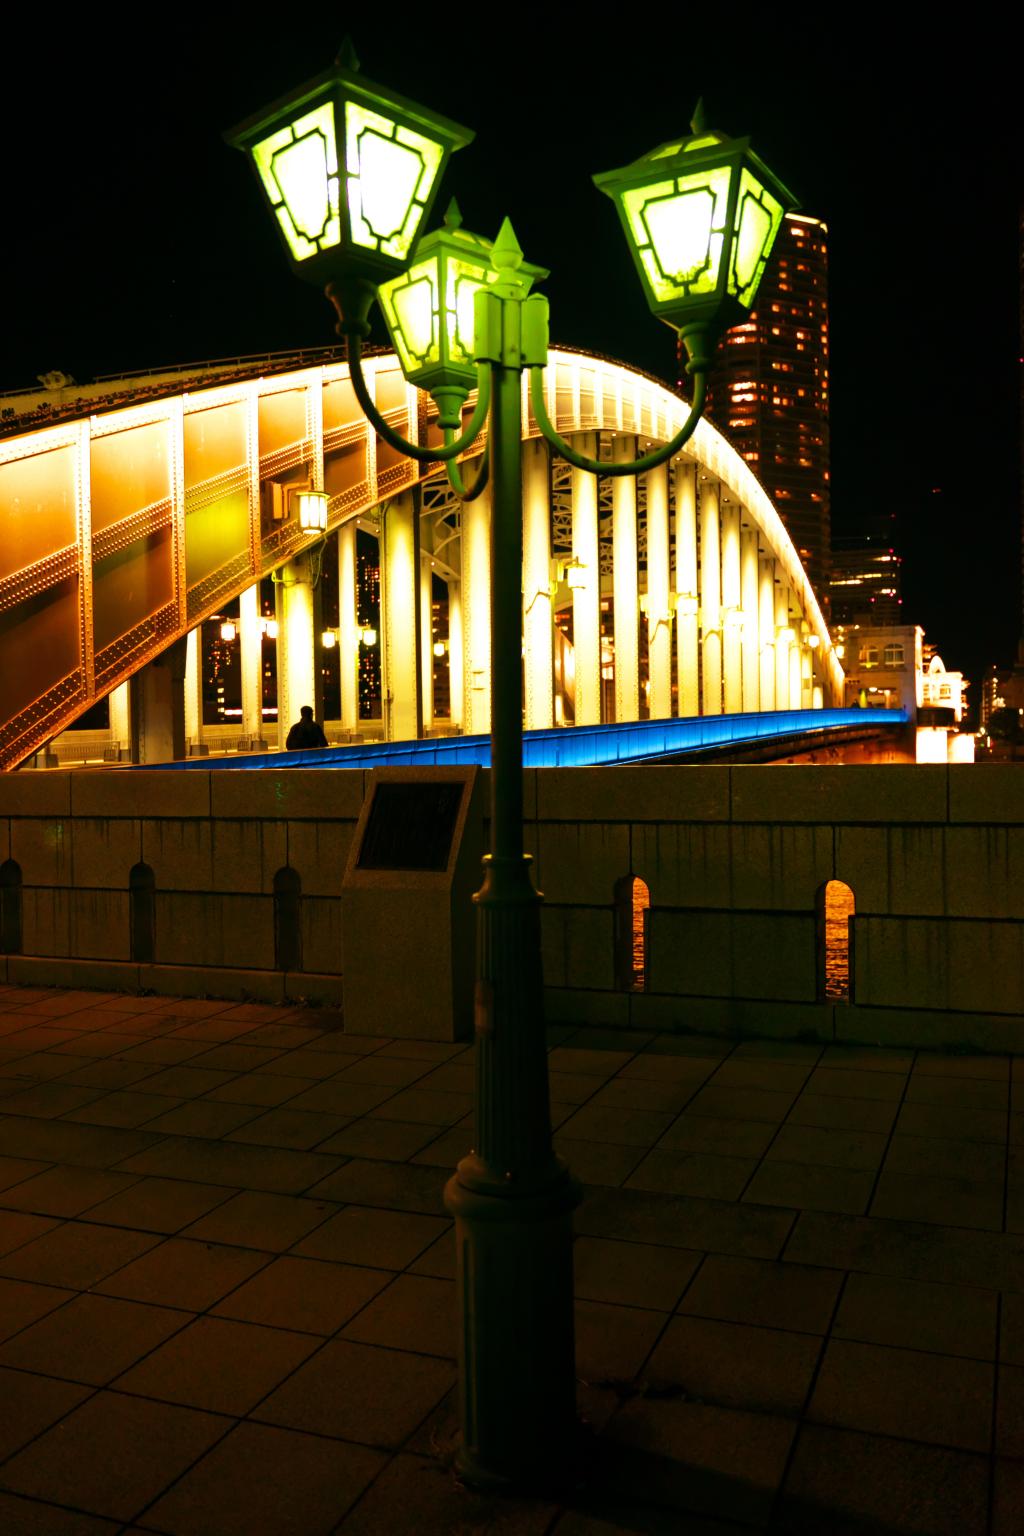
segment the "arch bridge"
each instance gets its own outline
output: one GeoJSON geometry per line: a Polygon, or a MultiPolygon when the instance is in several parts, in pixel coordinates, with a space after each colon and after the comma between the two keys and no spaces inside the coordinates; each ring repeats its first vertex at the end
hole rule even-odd
{"type": "MultiPolygon", "coordinates": [[[[129,384],[117,406],[86,391],[61,421],[0,439],[0,768],[14,768],[109,694],[113,738],[130,736],[126,683],[135,677],[135,722],[142,760],[184,755],[172,724],[175,692],[201,735],[196,626],[238,598],[242,688],[241,746],[264,744],[261,663],[268,625],[260,612],[258,582],[275,572],[278,703],[282,731],[314,697],[321,637],[316,588],[330,542],[301,528],[293,492],[307,487],[328,493],[326,534],[337,533],[341,739],[360,731],[358,671],[367,636],[357,622],[357,529],[379,538],[382,735],[395,741],[448,730],[478,735],[490,729],[489,496],[460,504],[437,465],[420,469],[379,440],[359,410],[345,363],[333,359],[274,373],[263,359],[215,383],[208,373],[154,375],[143,390],[129,384]],[[444,584],[447,632],[438,638],[435,582],[444,584]],[[443,665],[449,704],[443,718],[437,681],[443,665]]],[[[747,464],[706,420],[674,462],[639,479],[600,480],[551,457],[539,435],[524,391],[524,723],[529,728],[841,706],[844,676],[814,594],[781,518],[747,464]]],[[[560,433],[602,457],[617,460],[669,439],[681,424],[686,403],[651,378],[609,360],[553,349],[544,380],[548,409],[560,433]]],[[[406,383],[392,354],[367,359],[369,387],[390,424],[416,441],[440,441],[427,398],[406,383]]]]}

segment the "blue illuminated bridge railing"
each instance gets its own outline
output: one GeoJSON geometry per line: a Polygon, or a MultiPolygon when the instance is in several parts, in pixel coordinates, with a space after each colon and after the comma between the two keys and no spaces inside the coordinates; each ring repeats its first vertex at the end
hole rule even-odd
{"type": "MultiPolygon", "coordinates": [[[[754,744],[776,738],[795,738],[811,747],[816,739],[833,732],[876,726],[896,727],[908,722],[907,712],[877,708],[834,708],[651,720],[631,723],[543,729],[524,733],[523,754],[525,768],[628,764],[754,744]]],[[[201,758],[159,766],[202,770],[312,767],[337,769],[394,766],[437,766],[490,763],[490,738],[485,736],[456,736],[400,742],[390,742],[209,759],[201,758]]]]}

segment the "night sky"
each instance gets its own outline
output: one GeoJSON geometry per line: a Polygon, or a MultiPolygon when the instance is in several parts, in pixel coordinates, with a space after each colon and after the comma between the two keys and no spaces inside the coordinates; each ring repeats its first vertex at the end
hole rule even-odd
{"type": "Polygon", "coordinates": [[[833,532],[853,532],[871,512],[896,510],[904,559],[904,618],[921,623],[948,663],[978,679],[987,665],[1012,661],[1020,631],[1018,212],[1021,197],[1018,50],[973,7],[969,34],[920,11],[928,37],[893,35],[877,10],[836,7],[800,24],[732,6],[691,33],[683,9],[626,7],[612,22],[585,8],[492,6],[493,14],[522,19],[497,41],[485,36],[480,7],[378,7],[372,12],[308,5],[214,14],[186,5],[140,32],[139,11],[70,12],[52,30],[21,17],[30,34],[7,59],[0,111],[4,154],[6,299],[0,388],[21,389],[55,367],[84,382],[96,374],[334,342],[331,310],[318,290],[292,278],[248,166],[221,141],[223,130],[328,65],[348,24],[366,73],[476,129],[476,142],[453,158],[434,218],[454,193],[467,226],[491,236],[508,212],[528,258],[551,268],[552,340],[611,355],[674,382],[674,334],[649,315],[611,203],[590,184],[591,173],[619,166],[685,129],[697,95],[704,95],[710,125],[753,136],[754,146],[830,231],[833,532]]]}

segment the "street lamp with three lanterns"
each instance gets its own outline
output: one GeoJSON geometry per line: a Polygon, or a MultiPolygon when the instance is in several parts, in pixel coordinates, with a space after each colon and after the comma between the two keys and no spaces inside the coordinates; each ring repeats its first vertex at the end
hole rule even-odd
{"type": "MultiPolygon", "coordinates": [[[[417,462],[445,468],[456,495],[468,500],[491,486],[491,843],[477,902],[476,1119],[473,1146],[447,1185],[444,1201],[455,1219],[460,1311],[460,1467],[476,1484],[543,1483],[562,1476],[571,1460],[575,1421],[571,1215],[580,1189],[552,1148],[541,969],[540,902],[523,846],[522,705],[522,371],[530,370],[530,400],[539,430],[555,452],[578,468],[600,475],[638,475],[668,462],[693,434],[704,410],[707,372],[719,333],[748,314],[784,214],[796,201],[743,140],[708,129],[699,106],[689,134],[659,146],[629,166],[593,178],[615,203],[652,312],[679,333],[694,386],[691,411],[672,440],[634,460],[608,463],[581,454],[559,436],[547,413],[542,380],[548,347],[548,302],[530,289],[548,273],[527,264],[507,218],[493,243],[466,231],[453,205],[440,230],[423,235],[447,159],[474,137],[470,131],[365,79],[347,42],[333,67],[233,130],[228,141],[248,153],[296,274],[325,286],[347,344],[352,385],[365,415],[383,441],[417,462]],[[406,442],[377,411],[362,374],[361,349],[374,299],[379,299],[405,377],[435,398],[442,444],[406,442]],[[470,490],[456,462],[486,428],[486,446],[470,490]],[[474,389],[477,397],[464,425],[464,410],[474,389]]],[[[585,569],[574,559],[567,571],[570,586],[581,585],[585,569]]]]}

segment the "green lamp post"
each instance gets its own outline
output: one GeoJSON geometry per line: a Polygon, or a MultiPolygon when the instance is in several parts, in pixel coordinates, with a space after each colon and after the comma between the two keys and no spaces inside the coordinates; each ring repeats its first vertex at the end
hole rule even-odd
{"type": "MultiPolygon", "coordinates": [[[[541,270],[527,266],[507,218],[493,244],[462,230],[456,220],[414,245],[425,213],[375,215],[378,245],[370,252],[357,222],[330,247],[316,218],[333,205],[329,189],[301,230],[317,251],[299,256],[284,229],[293,264],[317,262],[347,341],[352,386],[378,436],[416,461],[445,464],[451,485],[467,501],[491,484],[491,638],[492,642],[491,839],[478,904],[475,1145],[446,1186],[445,1203],[455,1219],[460,1311],[460,1467],[469,1480],[481,1485],[544,1484],[564,1478],[571,1467],[576,1428],[571,1216],[580,1188],[552,1147],[540,939],[540,902],[523,845],[521,649],[522,637],[522,371],[529,368],[532,410],[542,434],[562,458],[597,475],[638,475],[670,460],[693,434],[703,412],[708,367],[718,333],[750,309],[784,211],[796,202],[742,141],[706,131],[698,111],[693,133],[595,181],[615,200],[653,312],[679,331],[687,347],[694,384],[691,411],[675,438],[640,459],[608,464],[579,454],[557,434],[545,407],[542,371],[547,361],[548,301],[529,289],[541,270]],[[369,306],[365,295],[375,282],[404,374],[436,398],[444,442],[436,446],[407,442],[380,416],[365,386],[360,357],[369,306]],[[487,447],[472,490],[465,491],[454,460],[474,443],[486,421],[487,447]],[[474,382],[478,400],[462,432],[462,407],[474,382]],[[385,223],[404,232],[380,239],[385,223]]],[[[275,108],[231,140],[252,153],[276,217],[281,209],[261,170],[287,126],[286,150],[310,131],[292,108],[313,98],[294,92],[279,123],[275,108]]],[[[469,135],[404,102],[406,129],[456,148],[469,135]]],[[[360,164],[360,208],[377,207],[369,158],[360,164]]],[[[336,76],[357,101],[359,82],[350,61],[336,76]]],[[[373,88],[396,121],[394,99],[373,88]]]]}

